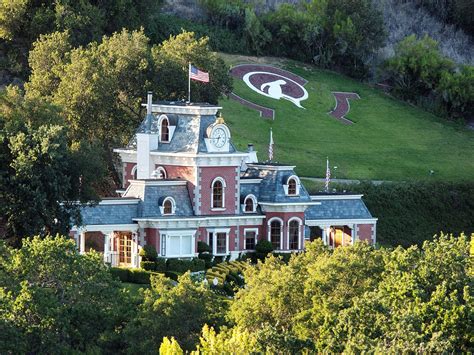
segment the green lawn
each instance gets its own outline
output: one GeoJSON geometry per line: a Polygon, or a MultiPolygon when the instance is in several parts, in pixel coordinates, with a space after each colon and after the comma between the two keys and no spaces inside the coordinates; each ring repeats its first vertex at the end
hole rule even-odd
{"type": "Polygon", "coordinates": [[[148,284],[143,284],[127,283],[123,282],[122,284],[124,289],[126,289],[129,291],[131,296],[135,299],[141,298],[140,297],[140,289],[146,289],[150,288],[150,285],[148,284]]]}
{"type": "MultiPolygon", "coordinates": [[[[244,98],[261,105],[275,109],[275,121],[261,119],[258,112],[245,107],[233,100],[223,99],[219,102],[223,107],[223,115],[231,129],[233,141],[239,150],[245,150],[249,142],[253,143],[258,151],[259,160],[265,160],[267,156],[270,126],[273,128],[275,160],[296,165],[296,171],[301,176],[325,177],[326,157],[329,157],[331,167],[337,166],[332,172],[332,178],[392,180],[436,179],[453,181],[474,180],[474,131],[470,131],[463,126],[448,121],[394,99],[375,89],[333,72],[321,70],[294,62],[288,61],[282,66],[310,81],[305,85],[309,98],[301,103],[307,109],[299,109],[290,101],[267,98],[252,91],[240,80],[234,80],[234,92],[244,98]],[[350,102],[352,111],[346,116],[356,124],[345,126],[326,114],[334,108],[335,101],[331,91],[357,92],[362,99],[350,102]],[[434,175],[430,177],[429,170],[434,170],[434,175]]],[[[244,58],[225,55],[224,59],[230,64],[247,62],[244,58]]]]}

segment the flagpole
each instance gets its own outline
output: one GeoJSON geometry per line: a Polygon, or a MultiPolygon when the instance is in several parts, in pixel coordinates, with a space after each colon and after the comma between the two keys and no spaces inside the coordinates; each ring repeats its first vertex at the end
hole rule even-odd
{"type": "Polygon", "coordinates": [[[191,82],[190,76],[191,68],[191,64],[189,61],[188,66],[188,101],[190,104],[191,100],[191,84],[190,86],[191,82]]]}

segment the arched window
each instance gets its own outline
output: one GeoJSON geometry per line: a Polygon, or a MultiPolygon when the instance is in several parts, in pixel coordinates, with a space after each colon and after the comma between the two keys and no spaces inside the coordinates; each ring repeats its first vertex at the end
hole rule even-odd
{"type": "Polygon", "coordinates": [[[300,228],[300,221],[296,219],[290,220],[290,221],[288,225],[288,248],[292,250],[299,249],[300,228]]]}
{"type": "Polygon", "coordinates": [[[167,174],[165,168],[161,166],[159,166],[153,171],[152,176],[157,179],[165,179],[167,178],[167,174]]]}
{"type": "Polygon", "coordinates": [[[273,246],[274,250],[278,250],[281,249],[281,241],[282,225],[281,220],[277,219],[271,221],[269,226],[270,228],[269,235],[269,239],[273,246]]]}
{"type": "Polygon", "coordinates": [[[162,212],[163,215],[171,215],[175,214],[175,209],[176,207],[174,199],[171,197],[166,197],[163,201],[162,206],[160,206],[160,208],[162,212]]]}
{"type": "Polygon", "coordinates": [[[161,142],[169,142],[169,124],[168,117],[167,119],[166,117],[162,119],[161,124],[160,130],[161,134],[161,142]]]}
{"type": "Polygon", "coordinates": [[[297,193],[297,184],[295,179],[291,178],[288,182],[288,195],[296,195],[297,193]]]}
{"type": "Polygon", "coordinates": [[[134,180],[137,180],[137,165],[135,165],[132,169],[132,171],[131,172],[134,180]]]}
{"type": "Polygon", "coordinates": [[[249,213],[255,212],[256,211],[257,203],[256,199],[254,195],[250,194],[251,195],[247,195],[244,201],[244,212],[249,213]]]}
{"type": "Polygon", "coordinates": [[[299,195],[300,183],[300,182],[299,178],[295,175],[290,175],[292,176],[289,176],[284,185],[284,187],[286,195],[291,196],[295,196],[299,195]]]}
{"type": "Polygon", "coordinates": [[[211,186],[212,190],[212,208],[224,208],[225,188],[225,181],[221,178],[215,178],[211,186]]]}

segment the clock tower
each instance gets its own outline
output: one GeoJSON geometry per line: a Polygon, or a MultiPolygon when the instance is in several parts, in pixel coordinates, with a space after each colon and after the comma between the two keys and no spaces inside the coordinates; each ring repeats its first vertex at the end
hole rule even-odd
{"type": "Polygon", "coordinates": [[[205,142],[208,153],[228,153],[230,150],[230,140],[231,138],[229,129],[225,123],[224,119],[220,113],[215,122],[208,126],[206,130],[206,135],[205,142]]]}

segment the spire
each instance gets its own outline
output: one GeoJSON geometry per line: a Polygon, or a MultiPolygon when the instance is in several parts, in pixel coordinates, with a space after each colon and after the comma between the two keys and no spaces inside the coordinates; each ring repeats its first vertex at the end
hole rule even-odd
{"type": "Polygon", "coordinates": [[[225,124],[225,121],[223,116],[222,115],[222,114],[220,110],[219,112],[216,119],[216,124],[225,124]]]}

